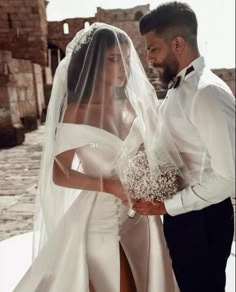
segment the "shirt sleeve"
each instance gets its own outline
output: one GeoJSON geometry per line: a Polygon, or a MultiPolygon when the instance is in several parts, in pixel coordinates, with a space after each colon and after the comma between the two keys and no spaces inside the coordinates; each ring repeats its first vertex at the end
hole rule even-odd
{"type": "Polygon", "coordinates": [[[210,85],[201,90],[195,97],[192,106],[192,112],[190,113],[191,121],[196,129],[205,147],[205,153],[210,157],[211,167],[210,171],[202,166],[201,178],[197,184],[190,186],[179,192],[171,199],[165,202],[165,206],[168,213],[173,216],[195,210],[199,210],[222,201],[235,193],[235,98],[226,89],[212,85],[210,85]]]}

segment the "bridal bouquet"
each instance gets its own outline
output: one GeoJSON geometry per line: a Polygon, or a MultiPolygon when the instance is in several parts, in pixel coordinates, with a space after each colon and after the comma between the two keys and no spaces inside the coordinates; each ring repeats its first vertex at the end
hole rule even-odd
{"type": "Polygon", "coordinates": [[[154,200],[163,201],[172,197],[178,190],[178,182],[177,180],[179,172],[175,165],[174,165],[169,162],[165,162],[164,158],[159,161],[155,170],[155,173],[153,174],[149,166],[147,155],[144,151],[139,151],[134,157],[128,164],[124,172],[124,184],[132,200],[140,200],[149,201],[153,202],[154,200]]]}

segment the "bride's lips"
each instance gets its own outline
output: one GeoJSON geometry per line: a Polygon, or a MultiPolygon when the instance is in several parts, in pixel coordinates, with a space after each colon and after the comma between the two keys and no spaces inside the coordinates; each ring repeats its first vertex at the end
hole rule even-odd
{"type": "Polygon", "coordinates": [[[118,79],[121,81],[125,81],[126,77],[124,76],[118,76],[118,79]]]}

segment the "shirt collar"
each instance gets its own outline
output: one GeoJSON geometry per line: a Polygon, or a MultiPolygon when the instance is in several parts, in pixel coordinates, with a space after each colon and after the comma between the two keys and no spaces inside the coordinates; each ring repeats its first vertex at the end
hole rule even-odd
{"type": "Polygon", "coordinates": [[[169,89],[173,87],[174,88],[176,88],[180,86],[184,80],[188,78],[194,74],[198,71],[202,70],[205,66],[205,62],[204,57],[200,56],[188,65],[188,66],[181,70],[170,84],[169,87],[169,89]]]}

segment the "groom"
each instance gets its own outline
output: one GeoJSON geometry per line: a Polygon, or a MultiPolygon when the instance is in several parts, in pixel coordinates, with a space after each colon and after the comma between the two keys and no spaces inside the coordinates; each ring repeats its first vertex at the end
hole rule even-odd
{"type": "Polygon", "coordinates": [[[187,4],[179,2],[169,2],[158,7],[143,17],[140,22],[140,30],[145,39],[147,51],[147,60],[158,71],[163,85],[169,89],[160,109],[164,123],[172,134],[175,143],[184,161],[190,168],[192,181],[186,187],[164,203],[158,202],[154,204],[147,202],[137,202],[133,208],[138,212],[145,215],[164,215],[164,231],[172,260],[174,270],[181,292],[225,292],[225,273],[226,263],[230,254],[234,228],[232,203],[230,197],[235,191],[234,149],[235,121],[235,112],[234,97],[225,83],[216,76],[207,68],[203,57],[199,55],[197,40],[197,21],[195,13],[187,4]]]}

